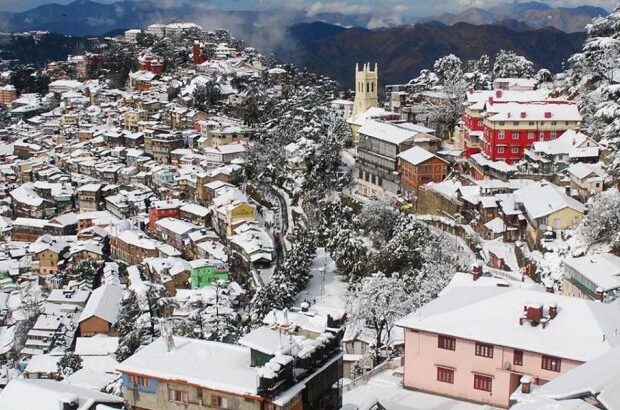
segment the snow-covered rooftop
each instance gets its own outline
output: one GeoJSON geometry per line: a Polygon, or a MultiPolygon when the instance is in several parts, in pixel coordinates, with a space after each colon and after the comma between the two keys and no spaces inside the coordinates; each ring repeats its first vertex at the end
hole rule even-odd
{"type": "Polygon", "coordinates": [[[522,289],[484,287],[455,288],[402,319],[397,324],[402,327],[449,335],[461,338],[530,351],[578,361],[588,361],[608,351],[620,343],[620,336],[617,331],[620,327],[620,307],[613,305],[538,291],[522,289]],[[527,323],[521,326],[519,320],[523,313],[523,306],[534,302],[546,307],[557,304],[557,316],[549,321],[544,329],[540,325],[535,327],[527,323]]]}
{"type": "Polygon", "coordinates": [[[110,285],[104,284],[93,291],[80,317],[79,322],[83,322],[89,318],[95,316],[111,324],[115,324],[120,308],[120,303],[123,297],[124,291],[123,289],[115,285],[110,285]]]}
{"type": "Polygon", "coordinates": [[[119,405],[125,402],[123,398],[85,388],[78,387],[52,380],[35,380],[13,379],[0,394],[0,407],[4,410],[21,410],[26,409],[49,410],[58,410],[63,402],[69,397],[78,398],[78,406],[76,410],[88,410],[94,408],[98,403],[107,404],[119,405]]]}
{"type": "Polygon", "coordinates": [[[160,338],[139,350],[119,365],[118,370],[125,373],[132,373],[151,376],[163,379],[169,379],[183,381],[189,384],[205,387],[210,389],[229,392],[244,395],[257,395],[258,369],[250,367],[250,349],[243,346],[179,337],[174,337],[174,347],[169,353],[164,339],[160,338]]]}

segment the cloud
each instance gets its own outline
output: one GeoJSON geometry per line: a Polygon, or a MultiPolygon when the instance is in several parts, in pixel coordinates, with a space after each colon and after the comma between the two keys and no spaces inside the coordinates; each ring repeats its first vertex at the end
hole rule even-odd
{"type": "Polygon", "coordinates": [[[309,17],[312,17],[322,13],[337,13],[346,15],[357,14],[367,14],[371,12],[373,8],[369,5],[359,4],[354,4],[342,1],[326,2],[317,1],[317,2],[311,4],[306,8],[306,12],[309,17]]]}

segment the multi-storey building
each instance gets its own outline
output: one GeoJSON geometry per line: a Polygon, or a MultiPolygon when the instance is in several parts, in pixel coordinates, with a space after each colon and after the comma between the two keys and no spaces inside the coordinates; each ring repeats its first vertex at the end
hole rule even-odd
{"type": "Polygon", "coordinates": [[[150,232],[154,233],[156,229],[156,222],[164,218],[170,218],[181,219],[181,208],[183,205],[183,203],[177,200],[170,200],[166,200],[156,201],[151,204],[151,208],[149,210],[149,228],[150,232]]]}
{"type": "Polygon", "coordinates": [[[17,92],[14,86],[9,84],[4,86],[0,87],[0,104],[7,105],[11,103],[13,101],[17,99],[17,92]]]}
{"type": "Polygon", "coordinates": [[[147,237],[142,231],[136,230],[125,230],[121,232],[111,232],[109,236],[110,240],[110,249],[112,258],[121,260],[129,265],[136,265],[141,264],[145,257],[157,257],[159,253],[158,247],[160,243],[147,237]]]}
{"type": "Polygon", "coordinates": [[[177,134],[158,134],[148,129],[144,134],[144,149],[146,153],[152,156],[154,160],[162,164],[171,164],[171,153],[176,149],[184,147],[184,142],[182,136],[177,134]]]}
{"type": "Polygon", "coordinates": [[[18,217],[13,221],[12,228],[11,238],[13,241],[28,242],[34,242],[41,236],[45,234],[45,228],[47,224],[47,220],[43,219],[29,218],[18,217]]]}
{"type": "Polygon", "coordinates": [[[405,329],[404,387],[507,408],[510,404],[510,396],[519,386],[525,375],[535,385],[542,385],[581,364],[609,351],[620,343],[620,336],[617,331],[620,321],[620,309],[615,305],[558,295],[536,290],[481,285],[473,286],[455,287],[400,321],[398,325],[405,329]]]}
{"type": "Polygon", "coordinates": [[[535,141],[547,141],[556,139],[566,131],[572,129],[578,129],[581,122],[581,116],[575,103],[567,101],[548,101],[546,102],[524,103],[486,103],[486,115],[483,121],[484,132],[481,139],[483,151],[487,157],[494,161],[501,160],[512,163],[522,159],[525,150],[530,148],[535,141]]]}
{"type": "Polygon", "coordinates": [[[339,381],[342,375],[341,333],[325,333],[315,340],[288,337],[281,332],[267,328],[258,328],[244,337],[239,345],[166,335],[141,349],[121,364],[118,369],[122,374],[122,394],[132,408],[146,410],[164,409],[175,410],[179,409],[298,410],[310,409],[323,410],[339,409],[343,403],[339,381]]]}
{"type": "Polygon", "coordinates": [[[77,190],[78,200],[78,204],[80,213],[101,210],[103,206],[102,187],[103,189],[104,184],[98,183],[91,183],[80,186],[77,190]]]}
{"type": "Polygon", "coordinates": [[[397,163],[398,155],[415,145],[417,137],[422,137],[425,142],[435,137],[420,131],[418,126],[410,123],[397,124],[368,120],[359,130],[359,140],[357,153],[356,166],[358,170],[357,181],[357,192],[361,195],[368,197],[376,197],[382,199],[389,199],[395,197],[400,190],[400,186],[397,163]]]}
{"type": "Polygon", "coordinates": [[[398,172],[400,176],[400,183],[403,191],[410,193],[416,193],[419,187],[430,182],[440,182],[445,179],[448,173],[448,162],[432,153],[417,146],[411,148],[398,154],[398,172]]]}
{"type": "Polygon", "coordinates": [[[620,257],[609,253],[605,253],[571,258],[567,258],[563,261],[564,273],[562,276],[562,291],[565,295],[574,297],[599,300],[603,301],[607,293],[613,293],[620,289],[620,257]]]}
{"type": "Polygon", "coordinates": [[[201,227],[189,222],[179,219],[167,217],[159,220],[155,223],[157,235],[159,239],[181,251],[184,252],[189,243],[188,235],[192,232],[200,229],[201,227]]]}
{"type": "Polygon", "coordinates": [[[481,151],[481,140],[484,134],[484,117],[486,113],[486,103],[500,103],[519,102],[526,103],[531,102],[546,101],[548,93],[546,90],[527,91],[521,90],[498,90],[469,90],[466,94],[466,98],[464,111],[461,117],[461,122],[455,131],[455,135],[456,145],[465,150],[465,154],[468,159],[472,155],[481,151]]]}

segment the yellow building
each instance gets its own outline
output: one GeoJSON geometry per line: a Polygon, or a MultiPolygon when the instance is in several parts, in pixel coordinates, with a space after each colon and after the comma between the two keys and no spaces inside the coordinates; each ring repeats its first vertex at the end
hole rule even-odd
{"type": "Polygon", "coordinates": [[[218,209],[218,224],[217,228],[221,234],[222,232],[227,236],[231,236],[235,228],[244,223],[248,222],[252,222],[256,220],[256,209],[254,205],[244,202],[238,202],[226,205],[218,209]]]}
{"type": "Polygon", "coordinates": [[[585,207],[583,204],[566,194],[563,188],[544,180],[544,181],[533,183],[514,192],[515,205],[524,210],[525,215],[528,223],[527,234],[528,240],[532,243],[538,242],[546,231],[552,231],[558,233],[567,230],[573,229],[580,223],[584,216],[585,207]]]}

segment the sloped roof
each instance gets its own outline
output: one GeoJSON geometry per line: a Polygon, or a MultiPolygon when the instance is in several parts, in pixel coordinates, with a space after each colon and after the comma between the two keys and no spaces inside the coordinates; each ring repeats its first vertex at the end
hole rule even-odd
{"type": "Polygon", "coordinates": [[[613,305],[534,290],[486,287],[463,287],[455,288],[402,319],[396,324],[402,327],[437,333],[540,353],[578,361],[587,361],[607,352],[620,343],[620,336],[617,331],[620,327],[620,307],[613,305]],[[557,316],[548,322],[546,328],[532,326],[528,323],[520,326],[519,319],[523,313],[523,305],[536,302],[546,308],[553,303],[557,304],[557,316]]]}
{"type": "Polygon", "coordinates": [[[89,318],[95,316],[102,319],[111,324],[115,323],[120,310],[120,304],[123,297],[124,290],[117,286],[105,284],[99,287],[93,291],[80,317],[79,321],[80,323],[89,318]]]}

